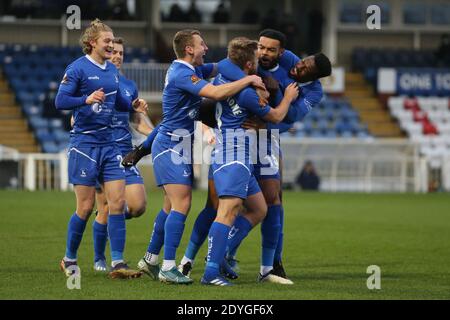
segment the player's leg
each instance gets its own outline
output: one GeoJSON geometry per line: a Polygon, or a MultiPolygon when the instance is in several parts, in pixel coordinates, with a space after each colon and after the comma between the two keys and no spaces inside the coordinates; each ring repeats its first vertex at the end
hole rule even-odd
{"type": "Polygon", "coordinates": [[[160,281],[181,284],[189,284],[193,281],[178,271],[175,260],[176,256],[176,251],[181,240],[185,225],[186,218],[191,206],[193,174],[192,166],[191,153],[182,151],[183,155],[181,155],[173,149],[175,143],[172,139],[158,134],[152,146],[153,168],[157,185],[163,187],[171,205],[171,209],[165,221],[164,228],[164,259],[158,277],[160,281]]]}
{"type": "Polygon", "coordinates": [[[126,185],[125,191],[126,205],[126,210],[131,218],[136,218],[140,216],[145,213],[147,202],[145,188],[143,184],[133,184],[129,185],[126,185]]]}
{"type": "Polygon", "coordinates": [[[103,188],[108,204],[109,209],[108,224],[108,234],[110,242],[111,258],[111,269],[109,274],[111,278],[133,278],[141,276],[142,272],[130,269],[124,260],[124,252],[126,237],[126,228],[124,211],[125,207],[125,175],[123,166],[121,164],[122,159],[120,152],[116,146],[102,147],[101,166],[102,170],[99,175],[99,181],[103,183],[103,188]]]}
{"type": "Polygon", "coordinates": [[[126,202],[125,215],[126,219],[136,218],[139,217],[145,213],[147,202],[147,198],[144,183],[139,171],[135,166],[125,168],[126,179],[125,196],[126,202]]]}
{"type": "Polygon", "coordinates": [[[162,248],[164,244],[164,228],[166,220],[171,209],[171,205],[169,199],[166,194],[164,194],[163,205],[162,209],[160,210],[155,219],[153,226],[153,230],[151,235],[149,244],[146,252],[144,256],[138,263],[138,269],[150,276],[153,280],[157,280],[160,271],[159,264],[159,255],[162,248]]]}
{"type": "Polygon", "coordinates": [[[185,222],[191,206],[192,193],[192,189],[191,185],[183,184],[167,184],[163,186],[171,205],[171,210],[166,220],[164,227],[164,258],[159,275],[160,281],[181,284],[188,284],[192,283],[192,280],[179,272],[176,266],[176,252],[181,240],[185,226],[185,222]]]}
{"type": "Polygon", "coordinates": [[[206,203],[204,208],[198,215],[194,224],[190,239],[184,255],[178,268],[184,275],[189,276],[193,266],[196,255],[206,239],[210,228],[216,216],[219,198],[218,199],[213,180],[211,174],[211,179],[208,180],[208,194],[206,203]]]}
{"type": "Polygon", "coordinates": [[[94,220],[93,225],[93,233],[94,255],[94,271],[107,272],[107,267],[105,253],[106,245],[108,237],[107,226],[108,216],[109,210],[107,200],[105,194],[100,185],[96,186],[96,192],[97,214],[94,220]]]}
{"type": "MultiPolygon", "coordinates": [[[[280,219],[281,227],[278,240],[277,247],[275,251],[274,262],[274,266],[273,273],[283,278],[288,279],[282,263],[282,254],[284,234],[283,232],[284,228],[284,211],[282,195],[282,188],[280,188],[279,197],[281,204],[281,212],[280,219]]],[[[282,187],[282,180],[283,166],[282,155],[280,151],[279,171],[280,173],[280,184],[282,187]]]]}
{"type": "Polygon", "coordinates": [[[268,207],[267,215],[261,224],[262,246],[262,267],[261,274],[265,274],[269,272],[273,269],[273,263],[275,252],[278,242],[279,235],[281,228],[281,202],[279,196],[281,188],[279,179],[260,179],[258,182],[263,193],[265,201],[268,207]]]}
{"type": "Polygon", "coordinates": [[[219,201],[217,216],[211,226],[208,236],[208,249],[207,262],[204,274],[201,280],[201,284],[207,284],[221,286],[231,285],[231,283],[224,279],[221,275],[221,266],[225,256],[227,244],[228,235],[241,206],[243,202],[241,198],[226,196],[222,196],[219,201]]]}
{"type": "Polygon", "coordinates": [[[250,192],[244,204],[245,210],[241,210],[241,213],[237,217],[230,231],[227,252],[227,261],[234,270],[233,262],[236,258],[236,253],[243,240],[245,239],[251,230],[265,218],[267,211],[267,207],[261,192],[259,188],[254,192],[250,192]]]}
{"type": "Polygon", "coordinates": [[[95,202],[95,186],[98,173],[97,168],[98,148],[79,148],[72,148],[69,153],[68,168],[69,182],[74,185],[74,190],[76,197],[76,210],[69,220],[68,226],[65,256],[60,263],[61,270],[68,276],[79,270],[77,266],[77,252],[89,217],[92,212],[95,202]]]}
{"type": "Polygon", "coordinates": [[[225,164],[227,165],[213,163],[214,181],[215,188],[219,197],[219,203],[217,215],[208,233],[208,251],[206,268],[203,276],[201,282],[203,284],[222,286],[231,285],[222,275],[223,271],[228,272],[224,267],[225,255],[228,243],[228,238],[231,228],[235,221],[237,215],[252,186],[251,181],[252,176],[250,167],[240,162],[225,164]]]}
{"type": "Polygon", "coordinates": [[[65,255],[60,265],[62,271],[68,276],[69,276],[75,272],[69,267],[77,265],[77,253],[86,225],[88,219],[93,209],[95,201],[95,186],[74,185],[74,189],[76,197],[76,212],[71,217],[69,221],[68,228],[65,255]]]}

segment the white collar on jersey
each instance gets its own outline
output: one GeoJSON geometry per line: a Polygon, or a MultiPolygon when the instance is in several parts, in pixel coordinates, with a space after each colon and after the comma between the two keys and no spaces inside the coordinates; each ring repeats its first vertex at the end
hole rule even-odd
{"type": "Polygon", "coordinates": [[[195,72],[195,70],[194,66],[193,66],[187,62],[182,60],[176,59],[178,60],[174,60],[174,62],[180,63],[185,65],[187,66],[195,72]]]}
{"type": "Polygon", "coordinates": [[[312,81],[308,81],[310,82],[300,83],[298,81],[298,86],[299,86],[301,87],[306,86],[310,84],[314,82],[312,81]]]}
{"type": "Polygon", "coordinates": [[[106,69],[107,65],[107,61],[106,61],[102,64],[100,64],[97,62],[90,56],[86,54],[85,57],[91,62],[95,65],[104,70],[106,69]]]}
{"type": "Polygon", "coordinates": [[[276,66],[271,69],[267,70],[270,72],[274,72],[278,70],[279,68],[279,64],[276,65],[276,66]]]}

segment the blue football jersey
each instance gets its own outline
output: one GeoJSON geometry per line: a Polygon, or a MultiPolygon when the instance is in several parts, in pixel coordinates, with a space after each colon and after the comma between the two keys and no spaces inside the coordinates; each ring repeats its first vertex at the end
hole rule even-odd
{"type": "MultiPolygon", "coordinates": [[[[242,160],[248,161],[254,146],[255,148],[254,134],[250,134],[242,128],[242,123],[250,116],[255,115],[262,118],[270,112],[270,105],[260,106],[259,99],[255,89],[251,87],[247,87],[234,96],[219,102],[216,108],[216,115],[218,134],[216,137],[216,144],[214,161],[218,162],[232,160],[238,160],[238,157],[246,157],[242,160]],[[219,157],[220,153],[223,157],[219,157]]],[[[213,82],[216,85],[232,82],[221,74],[218,74],[213,82]]]]}
{"type": "MultiPolygon", "coordinates": [[[[307,83],[298,83],[299,89],[299,97],[294,101],[292,103],[288,113],[283,121],[286,125],[297,121],[301,121],[309,112],[312,108],[320,102],[323,96],[323,92],[321,84],[319,80],[315,80],[307,83]]],[[[288,50],[285,50],[280,59],[279,64],[270,70],[265,70],[259,66],[258,73],[262,76],[271,76],[279,82],[280,89],[284,94],[284,91],[290,84],[296,81],[289,76],[289,70],[301,59],[288,50]]],[[[278,95],[277,105],[281,102],[282,97],[278,95]]],[[[270,126],[273,128],[277,126],[270,126]]]]}
{"type": "Polygon", "coordinates": [[[160,125],[159,133],[170,134],[179,129],[183,129],[185,133],[190,134],[194,132],[194,121],[198,119],[199,110],[201,99],[199,95],[200,90],[210,83],[204,79],[210,76],[214,68],[214,64],[206,64],[198,67],[194,67],[186,62],[179,60],[175,60],[168,69],[166,76],[162,99],[163,119],[160,125]]]}
{"type": "MultiPolygon", "coordinates": [[[[116,110],[112,118],[113,136],[118,145],[121,150],[122,154],[128,153],[132,148],[132,135],[130,131],[129,120],[130,112],[126,111],[122,111],[116,110]]],[[[125,98],[129,99],[130,103],[138,97],[138,92],[137,87],[134,81],[128,79],[124,76],[120,74],[119,77],[119,89],[125,98]]]]}
{"type": "Polygon", "coordinates": [[[114,141],[113,135],[112,120],[116,108],[127,110],[131,105],[124,106],[125,101],[119,91],[119,74],[117,69],[111,62],[107,61],[102,65],[99,64],[87,55],[76,60],[67,67],[59,88],[55,104],[58,109],[73,109],[73,114],[75,122],[71,134],[71,144],[75,146],[106,145],[114,141]],[[89,105],[84,102],[88,96],[102,87],[105,94],[105,100],[102,104],[96,103],[89,105]]]}

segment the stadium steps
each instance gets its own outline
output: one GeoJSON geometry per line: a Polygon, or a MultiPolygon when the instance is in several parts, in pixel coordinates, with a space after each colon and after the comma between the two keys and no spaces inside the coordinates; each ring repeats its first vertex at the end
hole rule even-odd
{"type": "Polygon", "coordinates": [[[376,137],[391,138],[404,137],[404,134],[396,122],[375,96],[375,93],[370,84],[368,84],[361,73],[346,73],[346,89],[345,94],[349,99],[354,109],[359,113],[361,121],[367,124],[367,127],[370,134],[376,137]]]}
{"type": "Polygon", "coordinates": [[[20,152],[39,152],[40,150],[37,142],[34,136],[30,131],[27,122],[22,113],[19,106],[15,102],[15,98],[2,74],[0,72],[0,145],[4,145],[16,149],[20,152]]]}

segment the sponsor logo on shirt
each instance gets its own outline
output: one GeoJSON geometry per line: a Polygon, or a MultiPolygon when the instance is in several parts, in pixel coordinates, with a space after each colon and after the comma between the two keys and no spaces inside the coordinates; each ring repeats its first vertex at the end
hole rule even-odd
{"type": "Polygon", "coordinates": [[[189,177],[190,176],[190,172],[188,172],[185,170],[184,169],[183,176],[184,177],[189,177]]]}
{"type": "Polygon", "coordinates": [[[192,109],[188,114],[189,118],[193,119],[197,119],[198,115],[198,110],[196,109],[192,109]]]}
{"type": "Polygon", "coordinates": [[[97,80],[101,79],[97,76],[91,76],[87,78],[90,80],[97,80]]]}
{"type": "Polygon", "coordinates": [[[195,84],[196,84],[202,80],[197,76],[196,75],[192,75],[191,78],[192,83],[195,84]]]}

